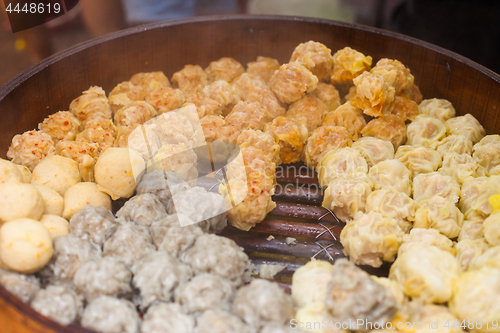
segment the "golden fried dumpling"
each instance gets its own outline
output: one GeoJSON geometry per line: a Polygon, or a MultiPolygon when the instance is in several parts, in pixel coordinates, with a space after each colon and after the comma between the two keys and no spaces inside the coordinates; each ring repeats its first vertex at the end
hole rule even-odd
{"type": "Polygon", "coordinates": [[[308,130],[304,124],[288,118],[280,116],[276,118],[270,123],[266,124],[264,128],[264,132],[270,135],[280,145],[280,158],[284,164],[293,163],[299,161],[303,149],[308,137],[308,130]]]}
{"type": "Polygon", "coordinates": [[[325,104],[328,108],[329,112],[335,110],[340,106],[341,102],[339,93],[337,89],[333,85],[321,82],[319,82],[316,89],[310,94],[311,97],[315,97],[325,104]]]}
{"type": "Polygon", "coordinates": [[[203,68],[197,65],[185,65],[183,69],[173,74],[171,80],[175,87],[181,90],[183,94],[187,97],[197,93],[201,93],[203,88],[208,84],[208,77],[207,73],[203,69],[203,68]]]}
{"type": "Polygon", "coordinates": [[[455,117],[456,111],[451,102],[445,99],[440,99],[435,98],[431,99],[426,99],[421,102],[419,106],[421,113],[437,119],[445,123],[448,119],[455,117]]]}
{"type": "Polygon", "coordinates": [[[479,256],[472,261],[469,268],[471,270],[478,270],[484,267],[488,267],[500,269],[500,246],[496,245],[498,246],[491,247],[487,249],[479,256]]]}
{"type": "Polygon", "coordinates": [[[340,126],[345,127],[347,131],[351,134],[352,139],[354,140],[358,139],[361,135],[361,131],[366,124],[366,122],[363,115],[362,110],[353,106],[349,103],[345,103],[333,111],[327,114],[322,124],[324,126],[340,126]]]}
{"type": "Polygon", "coordinates": [[[428,173],[423,173],[419,174],[413,178],[413,199],[417,201],[421,201],[429,199],[437,195],[456,203],[458,202],[461,193],[460,186],[451,176],[445,175],[439,172],[432,172],[428,173]]]}
{"type": "Polygon", "coordinates": [[[358,150],[365,159],[369,168],[378,163],[385,160],[389,160],[394,158],[394,148],[391,142],[382,140],[374,137],[362,137],[354,142],[351,147],[358,150]]]}
{"type": "Polygon", "coordinates": [[[393,219],[404,232],[408,232],[412,227],[411,221],[415,221],[416,203],[407,194],[398,191],[392,187],[388,187],[374,191],[368,196],[365,209],[367,212],[374,211],[381,214],[385,217],[393,219]]]}
{"type": "Polygon", "coordinates": [[[455,244],[455,248],[457,252],[456,257],[460,265],[462,271],[465,271],[469,269],[470,264],[483,254],[486,249],[488,249],[488,244],[482,239],[462,239],[455,244]]]}
{"type": "Polygon", "coordinates": [[[235,80],[232,85],[235,92],[242,101],[259,102],[265,106],[273,118],[280,116],[284,116],[286,112],[285,108],[281,105],[276,96],[267,84],[258,78],[254,78],[245,73],[235,80]]]}
{"type": "Polygon", "coordinates": [[[483,137],[480,141],[473,146],[473,157],[476,162],[488,170],[488,171],[494,167],[500,164],[500,135],[488,135],[483,137]]]}
{"type": "Polygon", "coordinates": [[[487,242],[490,246],[495,246],[500,245],[500,214],[496,213],[493,213],[483,221],[483,230],[484,236],[487,242]]]}
{"type": "Polygon", "coordinates": [[[154,107],[150,104],[144,101],[136,101],[127,106],[122,108],[115,113],[114,117],[114,121],[117,126],[129,126],[133,124],[142,124],[156,116],[156,111],[154,107]]]}
{"type": "Polygon", "coordinates": [[[320,126],[325,116],[328,112],[326,105],[316,98],[305,96],[290,105],[286,114],[286,117],[304,123],[310,133],[320,126]]]}
{"type": "Polygon", "coordinates": [[[438,230],[434,229],[417,228],[413,228],[409,233],[403,236],[403,243],[400,247],[398,253],[399,256],[409,248],[413,244],[419,244],[429,246],[433,246],[437,247],[454,255],[456,254],[456,249],[453,248],[454,242],[447,237],[441,234],[438,230]]]}
{"type": "Polygon", "coordinates": [[[238,137],[240,132],[234,125],[230,124],[221,116],[209,115],[202,118],[200,122],[207,142],[229,142],[236,143],[238,137]]]}
{"type": "Polygon", "coordinates": [[[110,104],[103,89],[100,87],[94,86],[87,89],[89,90],[84,91],[82,95],[72,101],[69,107],[69,111],[73,113],[83,126],[90,120],[100,117],[109,119],[112,115],[110,104]]]}
{"type": "Polygon", "coordinates": [[[444,123],[437,119],[430,117],[426,115],[418,115],[407,127],[407,138],[406,145],[421,145],[427,147],[432,147],[432,145],[443,139],[446,135],[446,127],[444,123]]]}
{"type": "Polygon", "coordinates": [[[370,72],[374,74],[380,75],[389,85],[395,89],[396,95],[404,94],[408,94],[413,86],[414,82],[414,78],[409,69],[404,66],[400,61],[384,58],[379,60],[376,65],[372,68],[370,72]]]}
{"type": "Polygon", "coordinates": [[[174,89],[169,87],[159,87],[152,92],[146,97],[146,101],[153,106],[156,110],[158,115],[181,108],[185,101],[185,97],[182,91],[178,89],[174,89]]]}
{"type": "Polygon", "coordinates": [[[500,320],[500,269],[488,267],[484,267],[479,270],[470,271],[463,273],[455,284],[454,289],[454,294],[449,304],[450,310],[459,320],[459,322],[464,321],[464,323],[474,323],[469,327],[473,327],[472,332],[500,332],[500,327],[497,325],[500,320]],[[481,322],[481,326],[476,324],[481,322]]]}
{"type": "Polygon", "coordinates": [[[464,181],[461,187],[461,197],[458,206],[465,215],[468,215],[472,207],[472,205],[478,197],[480,192],[483,185],[489,178],[485,176],[481,176],[483,177],[479,177],[464,181]]]}
{"type": "Polygon", "coordinates": [[[391,112],[394,115],[398,116],[402,121],[412,120],[418,115],[420,114],[419,105],[406,96],[396,96],[394,100],[394,106],[391,112]]]}
{"type": "Polygon", "coordinates": [[[457,134],[463,135],[471,140],[474,144],[480,141],[485,135],[485,130],[476,118],[470,114],[465,115],[448,119],[445,124],[446,126],[448,135],[457,134]]]}
{"type": "Polygon", "coordinates": [[[468,138],[462,135],[456,134],[447,136],[443,139],[430,146],[438,152],[443,156],[448,152],[454,152],[460,154],[466,154],[471,155],[473,146],[472,141],[468,138]]]}
{"type": "Polygon", "coordinates": [[[53,114],[44,119],[44,120],[39,126],[40,130],[44,133],[50,135],[55,142],[62,140],[75,140],[79,128],[81,124],[75,116],[71,112],[67,111],[60,111],[53,114]]]}
{"type": "Polygon", "coordinates": [[[222,80],[217,80],[203,88],[203,94],[213,100],[219,103],[222,110],[222,115],[226,116],[239,101],[240,103],[240,98],[236,90],[233,86],[226,81],[222,80]]]}
{"type": "Polygon", "coordinates": [[[419,202],[415,217],[414,228],[432,228],[437,230],[444,235],[451,239],[458,237],[463,223],[463,215],[453,202],[440,196],[435,196],[429,199],[419,202]]]}
{"type": "Polygon", "coordinates": [[[388,115],[386,116],[374,119],[368,122],[361,132],[362,136],[370,136],[378,138],[382,140],[390,141],[393,145],[395,149],[399,149],[397,148],[406,141],[407,135],[407,129],[405,123],[398,116],[392,115],[388,115]]]}
{"type": "Polygon", "coordinates": [[[237,145],[241,148],[250,147],[254,147],[261,150],[276,166],[281,164],[280,155],[280,146],[270,135],[259,130],[243,130],[238,137],[237,141],[237,145]]]}
{"type": "Polygon", "coordinates": [[[184,102],[183,107],[187,106],[189,104],[195,105],[199,120],[200,119],[208,115],[215,115],[217,116],[223,114],[223,109],[220,103],[216,101],[211,98],[204,95],[198,93],[192,95],[184,102]]]}
{"type": "Polygon", "coordinates": [[[307,41],[309,42],[299,44],[294,50],[291,57],[290,62],[299,62],[312,72],[320,81],[322,81],[328,78],[329,79],[332,73],[334,63],[332,53],[331,55],[331,50],[321,43],[312,41],[307,41]]]}
{"type": "Polygon", "coordinates": [[[404,233],[400,228],[395,220],[385,217],[374,211],[366,213],[359,212],[354,216],[354,220],[348,222],[341,232],[340,241],[344,247],[344,254],[348,256],[353,263],[359,265],[368,265],[374,267],[380,267],[384,261],[389,262],[393,261],[402,242],[404,233]]]}
{"type": "Polygon", "coordinates": [[[413,177],[421,173],[427,173],[435,171],[441,166],[442,162],[440,154],[433,150],[422,146],[415,146],[403,145],[398,148],[395,154],[395,158],[402,162],[412,173],[413,177]]]}
{"type": "Polygon", "coordinates": [[[6,155],[13,163],[22,165],[27,167],[31,172],[39,162],[44,158],[55,153],[55,149],[53,140],[49,135],[39,131],[32,130],[25,132],[22,135],[18,134],[13,137],[12,142],[6,155]]]}
{"type": "Polygon", "coordinates": [[[308,69],[298,62],[292,62],[280,66],[279,70],[274,73],[269,82],[271,88],[281,102],[284,103],[289,104],[297,101],[304,96],[306,92],[311,92],[315,90],[319,79],[311,73],[308,69]]]}
{"type": "Polygon", "coordinates": [[[328,186],[329,183],[335,179],[345,177],[349,175],[353,175],[353,177],[358,177],[366,176],[368,169],[366,161],[358,151],[350,147],[346,147],[328,152],[318,163],[317,168],[319,184],[323,187],[328,186]]]}
{"type": "Polygon", "coordinates": [[[226,121],[230,124],[234,126],[239,130],[251,129],[254,130],[262,130],[265,124],[271,120],[272,116],[268,113],[266,108],[262,104],[258,102],[248,102],[250,101],[242,102],[241,101],[236,104],[232,110],[226,117],[226,121]]]}
{"type": "Polygon", "coordinates": [[[78,163],[78,167],[82,180],[86,182],[90,182],[94,181],[94,166],[96,162],[98,155],[98,145],[94,143],[91,143],[83,141],[71,141],[61,140],[56,145],[56,151],[57,155],[58,155],[72,159],[78,163]]]}
{"type": "Polygon", "coordinates": [[[462,229],[457,240],[459,241],[467,239],[475,240],[478,239],[484,239],[483,228],[483,223],[486,218],[477,212],[473,212],[465,216],[465,219],[462,226],[462,229]]]}
{"type": "Polygon", "coordinates": [[[85,126],[84,130],[77,135],[76,140],[91,143],[96,143],[98,146],[99,154],[108,148],[114,146],[115,138],[116,140],[117,131],[116,127],[111,119],[97,118],[88,122],[85,126]]]}
{"type": "Polygon", "coordinates": [[[108,98],[110,106],[114,114],[120,109],[129,105],[135,101],[141,101],[146,98],[147,94],[141,87],[133,84],[129,81],[124,81],[116,86],[109,94],[108,98]]]}
{"type": "Polygon", "coordinates": [[[387,187],[394,187],[398,191],[402,192],[410,196],[412,192],[412,186],[411,173],[403,163],[396,159],[390,159],[378,163],[371,167],[369,171],[369,177],[375,182],[375,189],[383,189],[387,187]]]}
{"type": "Polygon", "coordinates": [[[274,58],[258,56],[256,61],[251,62],[247,63],[247,68],[246,73],[253,77],[260,77],[263,81],[267,83],[276,70],[278,70],[280,66],[279,62],[274,58]]]}
{"type": "Polygon", "coordinates": [[[209,84],[218,80],[222,80],[226,81],[230,83],[236,78],[245,73],[245,69],[239,62],[232,58],[228,57],[223,57],[216,61],[211,62],[205,70],[206,74],[207,73],[209,84]]]}
{"type": "Polygon", "coordinates": [[[297,269],[294,273],[292,279],[292,286],[291,288],[294,305],[298,308],[304,307],[308,304],[324,300],[326,296],[328,284],[330,280],[333,269],[333,265],[327,261],[317,260],[313,259],[297,269]]]}
{"type": "Polygon", "coordinates": [[[162,71],[157,71],[155,72],[144,72],[138,73],[134,75],[130,78],[130,82],[135,85],[140,87],[148,94],[156,89],[161,86],[166,87],[172,87],[168,79],[162,71]]]}
{"type": "Polygon", "coordinates": [[[425,303],[444,303],[450,300],[453,295],[453,291],[459,275],[459,265],[454,255],[435,246],[424,244],[414,243],[407,247],[392,264],[389,275],[389,279],[396,281],[403,289],[405,294],[411,297],[418,297],[425,303]]]}
{"type": "Polygon", "coordinates": [[[324,193],[324,198],[322,204],[322,206],[333,211],[337,217],[343,221],[348,221],[352,220],[357,212],[365,212],[366,198],[371,194],[373,187],[373,183],[369,177],[365,175],[358,174],[350,177],[338,177],[329,182],[328,186],[324,193]]]}
{"type": "Polygon", "coordinates": [[[353,80],[354,84],[356,87],[356,96],[352,99],[351,104],[356,107],[362,109],[364,113],[370,116],[376,117],[389,115],[393,107],[395,92],[394,88],[387,83],[384,78],[379,75],[368,72],[365,72],[353,80]]]}
{"type": "Polygon", "coordinates": [[[372,56],[367,56],[349,47],[346,47],[336,52],[333,56],[334,63],[333,72],[331,79],[332,84],[343,84],[352,85],[352,80],[366,71],[369,71],[372,63],[372,56]]]}
{"type": "Polygon", "coordinates": [[[329,152],[336,149],[350,146],[352,143],[351,136],[344,127],[334,126],[321,126],[313,131],[306,144],[303,151],[303,156],[302,160],[306,163],[308,167],[314,169],[321,158],[329,152]]]}
{"type": "Polygon", "coordinates": [[[489,200],[491,197],[500,193],[500,176],[489,176],[486,181],[482,183],[477,196],[473,202],[472,201],[471,209],[485,216],[489,215],[493,212],[493,208],[489,200]]]}
{"type": "Polygon", "coordinates": [[[458,154],[454,152],[449,152],[444,154],[442,166],[438,171],[443,174],[452,176],[457,182],[461,184],[466,181],[481,176],[487,175],[488,173],[485,168],[477,164],[475,160],[468,154],[458,154]]]}

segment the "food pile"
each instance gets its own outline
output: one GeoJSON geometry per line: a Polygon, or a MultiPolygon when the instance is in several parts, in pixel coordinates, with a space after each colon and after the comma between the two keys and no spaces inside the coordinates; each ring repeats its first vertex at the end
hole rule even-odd
{"type": "Polygon", "coordinates": [[[161,72],[139,73],[114,88],[107,96],[101,87],[90,87],[65,110],[50,115],[34,130],[15,136],[6,156],[12,161],[0,160],[0,283],[41,313],[64,324],[75,323],[101,332],[289,332],[292,317],[299,328],[313,332],[371,331],[364,326],[343,328],[342,323],[361,320],[382,325],[422,321],[425,330],[432,321],[450,322],[448,328],[439,325],[439,332],[500,332],[500,135],[487,135],[473,115],[458,116],[449,100],[423,98],[409,69],[397,60],[382,59],[372,66],[372,58],[346,46],[333,54],[324,44],[311,41],[296,46],[288,63],[281,64],[274,58],[260,57],[244,66],[232,58],[221,58],[205,68],[188,64],[169,79],[161,72]],[[275,208],[276,166],[301,161],[316,171],[324,193],[323,206],[347,223],[339,238],[350,261],[340,259],[334,264],[314,260],[294,272],[291,299],[276,284],[260,279],[251,279],[252,267],[247,256],[233,241],[216,235],[229,223],[242,230],[250,230],[275,208]],[[208,189],[196,185],[199,177],[215,178],[215,172],[202,172],[202,165],[224,163],[226,179],[208,189]],[[393,262],[388,278],[374,278],[355,265],[381,266],[385,262],[393,262]],[[110,211],[112,200],[130,198],[115,215],[110,211]],[[324,320],[342,325],[328,329],[306,325],[324,320]]]}

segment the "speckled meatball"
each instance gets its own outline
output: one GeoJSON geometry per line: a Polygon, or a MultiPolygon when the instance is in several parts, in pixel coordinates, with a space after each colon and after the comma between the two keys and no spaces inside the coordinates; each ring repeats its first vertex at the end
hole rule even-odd
{"type": "Polygon", "coordinates": [[[175,193],[171,202],[167,210],[170,212],[176,212],[184,214],[200,227],[204,232],[213,233],[219,233],[226,227],[227,223],[226,207],[224,203],[224,199],[220,194],[212,192],[208,192],[204,187],[193,187],[181,192],[175,193]]]}
{"type": "Polygon", "coordinates": [[[132,274],[125,264],[118,259],[111,257],[106,257],[88,261],[77,270],[72,281],[76,287],[77,292],[84,295],[88,302],[92,301],[102,295],[127,298],[131,296],[132,290],[130,285],[132,274]]]}
{"type": "Polygon", "coordinates": [[[167,213],[165,208],[156,195],[148,193],[138,194],[127,201],[124,205],[116,214],[117,217],[123,219],[128,222],[134,222],[144,226],[151,226],[152,223],[161,219],[167,216],[167,213]]]}
{"type": "Polygon", "coordinates": [[[88,122],[85,126],[84,130],[77,135],[76,140],[91,143],[96,143],[98,146],[98,153],[100,154],[109,147],[113,147],[114,145],[117,134],[117,130],[112,120],[111,119],[97,118],[88,122]]]}
{"type": "Polygon", "coordinates": [[[171,81],[176,86],[183,92],[186,97],[190,96],[197,93],[201,93],[202,89],[208,84],[208,77],[206,72],[200,66],[196,65],[186,65],[183,69],[173,74],[171,81]]]}
{"type": "Polygon", "coordinates": [[[253,327],[258,328],[270,323],[276,323],[285,324],[289,322],[293,315],[293,307],[291,299],[279,286],[278,284],[261,279],[255,279],[250,284],[239,289],[236,294],[233,306],[233,312],[247,323],[253,327]]]}
{"type": "Polygon", "coordinates": [[[358,77],[360,75],[365,71],[369,71],[372,63],[372,56],[367,56],[349,47],[346,47],[336,52],[333,56],[334,63],[333,72],[331,78],[331,82],[334,84],[351,85],[354,78],[358,77]]]}
{"type": "Polygon", "coordinates": [[[141,325],[141,333],[194,333],[195,322],[194,318],[184,313],[180,305],[176,303],[159,303],[150,307],[144,316],[144,319],[141,325]]]}
{"type": "Polygon", "coordinates": [[[307,41],[309,42],[299,44],[293,52],[291,57],[290,62],[296,61],[302,64],[308,69],[321,81],[325,79],[329,79],[332,73],[334,62],[331,50],[321,43],[312,41],[307,41]]]}
{"type": "Polygon", "coordinates": [[[362,109],[364,113],[370,116],[376,117],[388,115],[392,109],[395,96],[395,89],[384,80],[384,78],[379,75],[368,72],[365,72],[353,80],[356,87],[356,96],[351,100],[351,104],[356,107],[362,109]]]}
{"type": "Polygon", "coordinates": [[[129,126],[133,124],[142,124],[156,116],[156,111],[154,107],[150,104],[144,101],[137,101],[127,106],[122,108],[115,113],[114,117],[114,121],[117,126],[129,126]]]}
{"type": "Polygon", "coordinates": [[[303,151],[303,155],[302,159],[310,168],[314,169],[321,158],[326,155],[329,151],[350,146],[352,143],[351,136],[344,127],[336,126],[320,126],[312,132],[303,151]]]}
{"type": "Polygon", "coordinates": [[[375,66],[371,69],[371,73],[379,75],[392,87],[395,89],[396,95],[404,94],[408,94],[413,86],[414,82],[414,78],[409,69],[404,66],[400,61],[384,58],[379,60],[375,66]]]}
{"type": "Polygon", "coordinates": [[[262,130],[265,124],[270,121],[272,117],[264,106],[258,102],[240,102],[235,105],[231,112],[227,115],[226,120],[228,123],[234,126],[241,131],[247,129],[258,130],[262,130]]]}
{"type": "Polygon", "coordinates": [[[137,312],[132,302],[124,299],[119,299],[108,296],[101,296],[88,304],[83,313],[81,321],[82,326],[99,332],[108,333],[138,333],[141,321],[137,312]]]}
{"type": "Polygon", "coordinates": [[[366,121],[362,112],[362,110],[353,106],[349,103],[345,103],[333,111],[327,114],[322,123],[323,126],[340,126],[344,127],[348,131],[352,138],[354,140],[358,139],[361,135],[362,130],[366,124],[366,121]]]}
{"type": "Polygon", "coordinates": [[[293,163],[299,161],[303,149],[308,137],[308,132],[307,128],[304,124],[292,119],[284,117],[277,117],[270,123],[265,125],[264,132],[272,136],[279,145],[280,147],[280,158],[283,164],[293,163]]]}
{"type": "Polygon", "coordinates": [[[146,227],[129,222],[122,223],[118,223],[115,233],[104,243],[103,250],[103,256],[112,256],[122,260],[129,268],[136,261],[140,259],[149,253],[154,252],[156,248],[153,244],[149,231],[146,227]]]}
{"type": "Polygon", "coordinates": [[[181,108],[185,101],[184,93],[180,90],[167,87],[159,87],[152,92],[146,97],[146,101],[153,106],[156,110],[158,114],[162,114],[166,112],[172,111],[176,109],[181,108]]]}
{"type": "Polygon", "coordinates": [[[170,83],[168,79],[162,71],[158,71],[156,72],[152,72],[138,73],[134,75],[130,78],[130,82],[135,85],[140,87],[147,93],[149,93],[160,86],[170,87],[170,83]]]}
{"type": "Polygon", "coordinates": [[[269,82],[271,88],[281,102],[289,104],[294,102],[303,97],[306,92],[311,92],[315,90],[319,79],[311,73],[308,69],[298,62],[292,62],[281,66],[280,66],[279,70],[274,73],[269,82]]]}
{"type": "MultiPolygon", "coordinates": [[[[167,208],[169,207],[172,196],[172,191],[181,191],[190,187],[182,178],[173,172],[162,170],[155,170],[155,171],[144,174],[141,179],[136,188],[136,194],[150,193],[156,195],[162,204],[167,208]]],[[[168,214],[173,214],[174,212],[167,210],[168,214]]]]}
{"type": "Polygon", "coordinates": [[[145,99],[147,94],[140,86],[135,85],[129,81],[124,81],[113,88],[108,97],[110,106],[114,115],[119,110],[130,105],[136,101],[141,101],[145,99]]]}
{"type": "MultiPolygon", "coordinates": [[[[207,96],[200,94],[193,94],[187,99],[183,105],[183,108],[189,104],[194,104],[199,118],[200,119],[208,115],[219,115],[223,114],[223,108],[219,102],[207,96]]],[[[227,85],[228,83],[224,81],[219,82],[225,82],[227,85]]]]}
{"type": "Polygon", "coordinates": [[[87,240],[96,245],[102,247],[104,243],[116,230],[116,222],[112,213],[103,206],[97,206],[87,205],[84,209],[72,216],[69,222],[69,229],[70,233],[82,239],[87,240]]]}
{"type": "Polygon", "coordinates": [[[189,314],[194,314],[212,309],[220,308],[227,311],[231,311],[232,303],[234,297],[235,287],[231,281],[213,274],[201,274],[196,276],[190,281],[176,289],[175,294],[175,301],[180,304],[181,304],[185,312],[189,314]]]}
{"type": "Polygon", "coordinates": [[[81,124],[75,116],[71,112],[67,111],[60,111],[53,114],[44,119],[44,121],[39,125],[39,129],[44,133],[50,135],[55,142],[65,139],[66,140],[75,140],[79,128],[81,124]]]}
{"type": "Polygon", "coordinates": [[[244,323],[241,319],[234,315],[229,312],[218,309],[213,310],[209,310],[203,313],[198,319],[197,329],[197,333],[232,333],[236,332],[241,333],[253,333],[256,331],[244,323]]]}
{"type": "Polygon", "coordinates": [[[305,96],[297,101],[290,105],[285,117],[304,123],[310,133],[320,126],[324,118],[328,112],[326,105],[316,98],[305,96]]]}
{"type": "Polygon", "coordinates": [[[356,322],[360,319],[374,323],[383,324],[393,319],[397,309],[396,302],[389,289],[378,283],[368,274],[346,259],[340,259],[336,261],[328,287],[325,301],[326,309],[330,314],[340,322],[356,322]]]}
{"type": "Polygon", "coordinates": [[[0,283],[4,288],[10,292],[15,295],[25,303],[29,303],[36,293],[40,288],[40,283],[37,277],[33,275],[28,275],[10,271],[0,269],[0,283]]]}
{"type": "Polygon", "coordinates": [[[55,149],[53,140],[49,135],[39,131],[32,130],[25,132],[21,135],[16,135],[13,137],[12,142],[7,153],[7,157],[12,160],[13,163],[25,166],[32,171],[39,162],[44,158],[55,153],[55,149]]]}
{"type": "Polygon", "coordinates": [[[193,246],[198,237],[204,234],[200,227],[194,224],[194,222],[186,216],[182,214],[173,214],[153,223],[150,228],[150,232],[154,243],[159,250],[163,250],[175,257],[179,257],[179,255],[193,246]]]}
{"type": "Polygon", "coordinates": [[[341,104],[339,92],[333,85],[324,83],[323,82],[319,82],[316,89],[311,93],[311,97],[315,97],[325,104],[330,112],[338,108],[341,104]]]}
{"type": "Polygon", "coordinates": [[[96,86],[94,86],[85,91],[84,91],[82,95],[72,101],[69,107],[69,111],[73,113],[80,122],[84,127],[88,121],[101,117],[107,119],[111,118],[112,112],[108,99],[103,89],[96,86]]]}
{"type": "Polygon", "coordinates": [[[192,267],[196,274],[205,273],[210,273],[215,274],[230,280],[238,286],[242,284],[246,278],[244,275],[249,266],[249,261],[248,257],[238,245],[233,240],[215,235],[206,234],[197,238],[194,246],[181,255],[181,260],[192,267]]]}
{"type": "Polygon", "coordinates": [[[56,154],[65,157],[73,159],[78,165],[80,175],[83,181],[88,182],[94,182],[94,168],[98,154],[98,145],[94,143],[90,143],[83,141],[71,141],[61,140],[56,145],[56,154]]]}
{"type": "Polygon", "coordinates": [[[134,296],[134,303],[142,310],[144,310],[157,301],[169,302],[173,300],[174,290],[181,285],[185,283],[192,277],[193,273],[190,267],[182,263],[166,252],[162,251],[156,251],[145,256],[133,264],[132,270],[134,274],[132,282],[133,286],[140,292],[134,296]]]}
{"type": "Polygon", "coordinates": [[[245,72],[244,67],[239,62],[232,58],[227,57],[223,57],[216,61],[211,62],[205,70],[206,74],[207,72],[208,79],[210,83],[214,82],[218,80],[222,80],[226,81],[230,83],[236,78],[245,72]]]}
{"type": "Polygon", "coordinates": [[[90,260],[101,258],[101,249],[88,241],[71,234],[67,235],[58,237],[54,239],[54,253],[50,262],[40,271],[39,275],[45,283],[50,282],[58,283],[61,282],[71,282],[76,271],[80,268],[82,264],[90,260]]]}
{"type": "Polygon", "coordinates": [[[396,149],[402,144],[406,141],[407,135],[407,129],[404,121],[397,116],[393,115],[387,115],[387,116],[374,119],[368,122],[361,132],[362,136],[370,136],[375,137],[382,140],[389,141],[393,144],[394,148],[396,149]]]}
{"type": "Polygon", "coordinates": [[[240,133],[237,127],[232,124],[230,124],[221,116],[209,115],[202,118],[200,123],[202,127],[206,142],[227,142],[236,143],[238,137],[240,133]]]}
{"type": "Polygon", "coordinates": [[[32,307],[43,315],[52,319],[64,325],[67,325],[76,321],[81,316],[83,309],[83,298],[72,290],[66,286],[59,286],[51,285],[46,288],[37,292],[31,304],[32,307]]]}
{"type": "Polygon", "coordinates": [[[247,63],[247,74],[253,77],[258,77],[267,83],[276,70],[278,70],[280,66],[279,61],[273,58],[258,56],[256,61],[251,62],[247,63]]]}

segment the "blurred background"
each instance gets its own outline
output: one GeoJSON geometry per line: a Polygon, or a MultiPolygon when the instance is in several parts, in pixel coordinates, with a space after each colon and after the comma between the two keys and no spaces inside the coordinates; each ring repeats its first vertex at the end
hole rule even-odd
{"type": "Polygon", "coordinates": [[[459,53],[500,74],[500,25],[498,21],[500,14],[500,1],[496,0],[304,0],[80,0],[77,6],[66,14],[41,26],[14,34],[11,31],[4,8],[0,8],[0,86],[34,64],[55,53],[92,38],[137,25],[154,22],[197,16],[227,14],[272,14],[317,17],[355,23],[387,29],[409,35],[459,53]]]}

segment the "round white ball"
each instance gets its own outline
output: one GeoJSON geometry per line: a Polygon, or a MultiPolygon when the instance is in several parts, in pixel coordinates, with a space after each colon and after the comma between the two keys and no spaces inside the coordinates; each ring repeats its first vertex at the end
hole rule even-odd
{"type": "Polygon", "coordinates": [[[40,223],[48,230],[52,238],[53,239],[57,237],[67,235],[69,232],[69,222],[65,219],[60,216],[47,214],[48,215],[43,215],[41,219],[40,218],[40,223]]]}
{"type": "Polygon", "coordinates": [[[0,159],[0,184],[13,181],[16,182],[23,182],[24,177],[20,170],[19,170],[15,164],[9,161],[2,159],[0,159]]]}
{"type": "Polygon", "coordinates": [[[51,188],[63,196],[67,189],[79,182],[81,179],[77,162],[71,159],[57,155],[51,155],[40,161],[33,171],[31,182],[34,185],[44,185],[51,188]]]}
{"type": "Polygon", "coordinates": [[[97,184],[89,182],[85,182],[76,184],[67,190],[64,196],[64,210],[62,216],[68,220],[75,214],[79,212],[88,205],[97,206],[103,206],[109,210],[111,210],[111,200],[108,194],[101,191],[97,184]]]}
{"type": "Polygon", "coordinates": [[[37,188],[31,185],[17,182],[8,182],[0,185],[0,222],[6,222],[12,220],[23,218],[31,218],[37,220],[41,217],[45,208],[43,198],[37,188]]]}
{"type": "Polygon", "coordinates": [[[42,196],[45,205],[45,209],[43,214],[46,214],[62,216],[63,211],[64,207],[64,200],[62,196],[57,192],[49,187],[41,185],[34,186],[38,189],[42,196]]]}

